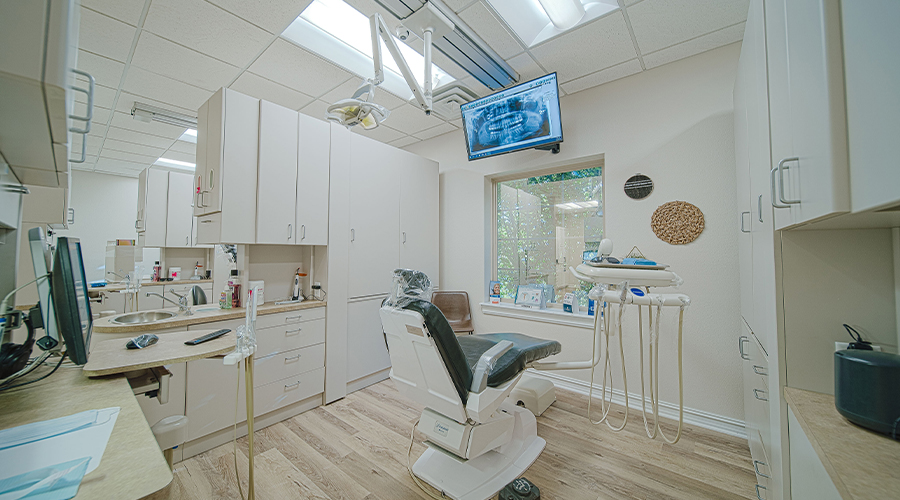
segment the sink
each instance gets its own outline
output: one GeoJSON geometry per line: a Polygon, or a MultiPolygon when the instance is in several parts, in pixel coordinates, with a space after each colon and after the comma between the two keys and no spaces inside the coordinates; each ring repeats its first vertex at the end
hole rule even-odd
{"type": "Polygon", "coordinates": [[[165,311],[145,311],[143,312],[138,312],[125,314],[114,317],[110,321],[116,324],[146,324],[169,319],[175,317],[177,313],[165,311]]]}
{"type": "Polygon", "coordinates": [[[209,307],[204,307],[192,309],[192,311],[196,313],[203,312],[210,312],[222,310],[217,306],[207,306],[209,307]]]}

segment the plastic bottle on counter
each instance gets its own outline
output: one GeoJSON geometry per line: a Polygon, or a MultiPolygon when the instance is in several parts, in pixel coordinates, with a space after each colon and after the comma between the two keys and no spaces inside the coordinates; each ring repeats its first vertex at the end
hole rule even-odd
{"type": "Polygon", "coordinates": [[[237,308],[241,307],[241,286],[240,281],[238,275],[238,270],[231,270],[231,276],[228,281],[229,286],[232,292],[231,299],[231,303],[233,308],[237,308]]]}
{"type": "Polygon", "coordinates": [[[153,282],[158,282],[160,281],[161,269],[160,261],[155,261],[151,278],[152,283],[153,282]]]}

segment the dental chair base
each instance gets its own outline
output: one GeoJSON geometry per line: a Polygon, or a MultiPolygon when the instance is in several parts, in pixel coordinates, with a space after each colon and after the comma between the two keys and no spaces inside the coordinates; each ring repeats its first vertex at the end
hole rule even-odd
{"type": "MultiPolygon", "coordinates": [[[[462,424],[430,410],[425,409],[417,429],[426,435],[428,448],[412,467],[414,474],[453,500],[481,500],[494,497],[501,489],[521,475],[534,463],[546,445],[545,440],[537,436],[536,419],[530,411],[505,401],[489,421],[478,425],[462,424]],[[453,455],[463,447],[475,458],[463,460],[453,455]],[[491,450],[476,456],[475,452],[485,449],[491,450]],[[498,448],[490,449],[502,442],[506,443],[498,448]]],[[[463,457],[467,453],[458,453],[463,457]]]]}
{"type": "Polygon", "coordinates": [[[509,401],[518,406],[523,407],[531,411],[535,416],[539,416],[556,401],[555,390],[554,384],[548,380],[531,377],[523,377],[521,381],[514,387],[509,396],[509,401]]]}

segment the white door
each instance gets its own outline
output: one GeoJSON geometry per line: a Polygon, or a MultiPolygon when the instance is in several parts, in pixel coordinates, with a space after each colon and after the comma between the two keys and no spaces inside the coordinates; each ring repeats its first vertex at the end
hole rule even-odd
{"type": "Polygon", "coordinates": [[[349,252],[349,297],[357,297],[387,293],[390,287],[392,271],[399,266],[399,197],[400,187],[397,160],[397,149],[357,134],[350,134],[350,234],[346,235],[350,239],[349,252]]]}
{"type": "MultiPolygon", "coordinates": [[[[748,117],[748,88],[752,82],[752,56],[749,45],[745,43],[742,47],[733,95],[734,109],[734,127],[737,185],[737,217],[735,221],[740,231],[738,235],[740,271],[741,314],[748,323],[752,322],[753,301],[752,294],[752,241],[751,232],[753,212],[751,205],[750,170],[749,151],[750,143],[748,117]]],[[[748,39],[751,25],[748,20],[744,38],[748,39]]]]}
{"type": "Polygon", "coordinates": [[[296,232],[295,224],[296,214],[298,135],[298,112],[266,101],[260,101],[259,151],[256,242],[260,244],[294,244],[296,232]]]}
{"type": "Polygon", "coordinates": [[[166,235],[166,247],[190,247],[193,218],[192,214],[193,186],[193,176],[187,173],[169,172],[166,235]]]}
{"type": "Polygon", "coordinates": [[[437,163],[402,151],[397,152],[404,158],[400,163],[400,267],[422,271],[431,279],[433,285],[437,286],[439,281],[439,176],[437,163]]]}
{"type": "Polygon", "coordinates": [[[298,150],[296,224],[296,243],[307,245],[327,245],[328,231],[329,178],[330,158],[330,127],[326,122],[299,113],[298,129],[299,133],[298,150]]]}
{"type": "Polygon", "coordinates": [[[145,231],[145,221],[144,216],[146,205],[146,195],[148,180],[147,180],[149,168],[147,168],[140,172],[138,180],[138,193],[137,210],[135,226],[136,231],[140,233],[145,231]]]}
{"type": "Polygon", "coordinates": [[[349,302],[348,307],[347,362],[347,383],[352,382],[361,378],[383,370],[390,367],[390,358],[386,345],[379,313],[380,307],[385,295],[356,302],[349,302]]]}
{"type": "Polygon", "coordinates": [[[850,211],[850,200],[843,76],[843,65],[840,20],[840,4],[838,0],[773,0],[767,3],[767,30],[770,34],[768,48],[770,61],[769,84],[772,100],[773,166],[782,165],[776,176],[779,182],[776,199],[784,211],[790,210],[790,221],[778,220],[779,228],[797,225],[833,216],[850,211]]]}

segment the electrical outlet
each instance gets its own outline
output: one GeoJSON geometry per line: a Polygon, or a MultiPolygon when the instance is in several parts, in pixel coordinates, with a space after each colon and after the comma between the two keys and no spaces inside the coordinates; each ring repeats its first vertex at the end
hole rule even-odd
{"type": "MultiPolygon", "coordinates": [[[[845,350],[848,348],[849,344],[848,342],[835,342],[835,351],[845,350]]],[[[882,347],[877,345],[873,345],[870,347],[872,347],[874,351],[882,351],[882,347]]]]}

